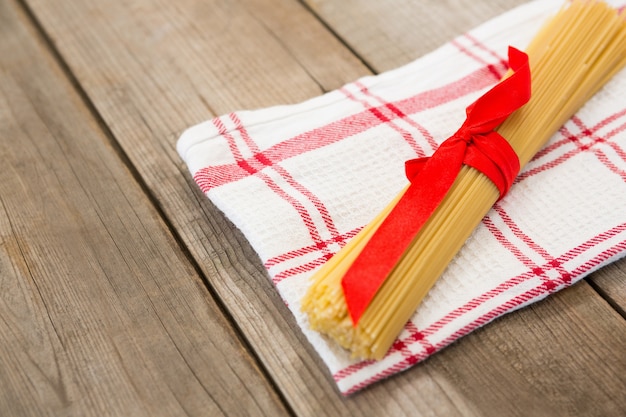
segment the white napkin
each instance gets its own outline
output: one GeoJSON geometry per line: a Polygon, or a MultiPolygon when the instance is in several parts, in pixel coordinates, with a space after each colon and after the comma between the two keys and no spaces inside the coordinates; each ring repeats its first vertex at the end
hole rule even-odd
{"type": "Polygon", "coordinates": [[[537,0],[509,12],[456,39],[432,53],[396,70],[365,78],[300,104],[227,114],[186,130],[176,146],[201,189],[247,237],[267,268],[268,273],[306,335],[330,369],[341,392],[347,394],[407,368],[499,316],[539,300],[578,281],[586,275],[626,254],[626,71],[621,72],[561,129],[521,173],[508,195],[492,209],[418,309],[388,355],[380,362],[356,362],[333,342],[311,330],[299,308],[311,274],[383,208],[407,183],[403,172],[405,160],[430,153],[462,124],[467,106],[499,80],[506,68],[506,54],[509,44],[523,50],[544,20],[561,6],[562,0],[537,0]]]}

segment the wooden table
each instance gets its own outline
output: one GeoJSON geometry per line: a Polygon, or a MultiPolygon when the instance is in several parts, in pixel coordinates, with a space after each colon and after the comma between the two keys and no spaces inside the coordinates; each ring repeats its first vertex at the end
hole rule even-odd
{"type": "Polygon", "coordinates": [[[295,415],[306,416],[370,415],[375,416],[622,416],[626,414],[626,261],[617,262],[543,302],[507,316],[470,335],[416,367],[347,398],[339,394],[323,364],[301,334],[246,240],[199,191],[175,150],[176,139],[186,127],[232,110],[298,102],[338,87],[361,76],[400,66],[524,0],[424,0],[420,1],[330,0],[0,0],[0,415],[143,416],[295,415]]]}

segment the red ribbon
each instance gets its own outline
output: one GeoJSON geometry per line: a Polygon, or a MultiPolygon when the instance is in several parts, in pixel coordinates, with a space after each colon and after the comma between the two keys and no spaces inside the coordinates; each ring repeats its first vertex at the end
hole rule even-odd
{"type": "Polygon", "coordinates": [[[530,97],[530,71],[527,54],[516,49],[509,47],[509,64],[514,73],[495,86],[467,108],[465,121],[457,132],[441,144],[431,157],[407,161],[406,171],[411,184],[352,265],[341,281],[348,309],[355,327],[378,290],[422,227],[444,198],[457,176],[463,164],[471,166],[486,175],[499,189],[501,199],[507,192],[520,169],[518,156],[507,141],[494,130],[513,112],[526,103],[530,97]]]}

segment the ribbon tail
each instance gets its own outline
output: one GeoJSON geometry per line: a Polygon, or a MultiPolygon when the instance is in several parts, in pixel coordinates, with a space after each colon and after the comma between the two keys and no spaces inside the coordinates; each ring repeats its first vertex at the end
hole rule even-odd
{"type": "Polygon", "coordinates": [[[421,228],[441,202],[454,181],[462,164],[467,143],[460,141],[440,146],[437,152],[424,164],[421,170],[400,200],[392,210],[342,279],[342,286],[350,315],[355,326],[384,280],[389,275],[421,228]]]}

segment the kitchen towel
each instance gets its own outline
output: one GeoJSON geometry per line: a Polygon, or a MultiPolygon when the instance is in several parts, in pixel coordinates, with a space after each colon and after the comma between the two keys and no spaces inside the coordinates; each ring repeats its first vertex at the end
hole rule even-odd
{"type": "MultiPolygon", "coordinates": [[[[626,255],[626,71],[621,71],[553,136],[551,140],[521,172],[508,194],[492,208],[424,300],[383,361],[355,361],[331,340],[309,329],[306,316],[300,312],[300,301],[308,286],[311,275],[380,211],[406,184],[403,161],[430,154],[464,122],[466,106],[499,81],[507,69],[506,54],[509,45],[523,50],[543,22],[562,6],[562,0],[537,0],[503,14],[421,58],[395,70],[360,79],[341,88],[299,104],[230,113],[187,129],[178,141],[177,149],[203,193],[242,231],[261,258],[275,286],[331,372],[341,393],[348,394],[418,363],[459,338],[498,317],[539,300],[582,279],[587,274],[626,255]]],[[[608,2],[623,8],[624,0],[608,2]]]]}

